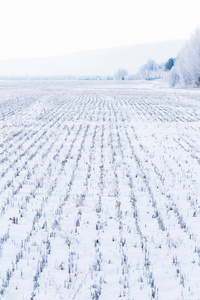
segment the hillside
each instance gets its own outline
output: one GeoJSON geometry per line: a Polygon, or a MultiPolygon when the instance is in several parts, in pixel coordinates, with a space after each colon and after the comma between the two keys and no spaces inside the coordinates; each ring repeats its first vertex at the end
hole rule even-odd
{"type": "Polygon", "coordinates": [[[88,75],[86,76],[95,75],[112,75],[119,68],[126,68],[131,75],[137,72],[139,67],[149,59],[154,59],[159,63],[164,62],[171,57],[176,57],[177,53],[181,50],[185,42],[184,40],[176,40],[174,41],[170,41],[136,45],[126,46],[115,48],[97,50],[80,52],[57,57],[47,58],[36,58],[12,60],[0,60],[0,76],[41,76],[64,75],[88,75]]]}

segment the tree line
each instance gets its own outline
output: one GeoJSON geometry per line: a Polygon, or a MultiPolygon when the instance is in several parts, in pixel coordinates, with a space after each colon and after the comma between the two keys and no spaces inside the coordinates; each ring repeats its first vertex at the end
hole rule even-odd
{"type": "Polygon", "coordinates": [[[185,86],[200,87],[200,29],[196,29],[195,33],[191,36],[190,40],[188,40],[183,48],[179,53],[176,58],[170,57],[166,63],[157,64],[154,60],[150,59],[145,64],[141,66],[138,72],[134,75],[128,75],[128,72],[124,69],[119,69],[114,75],[114,79],[120,80],[131,79],[138,79],[153,80],[161,78],[167,80],[172,87],[177,85],[181,86],[185,86]]]}

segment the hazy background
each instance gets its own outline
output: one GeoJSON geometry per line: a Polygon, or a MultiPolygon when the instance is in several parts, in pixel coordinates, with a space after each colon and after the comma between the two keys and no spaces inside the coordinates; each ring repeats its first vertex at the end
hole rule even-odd
{"type": "Polygon", "coordinates": [[[199,9],[199,1],[195,0],[186,1],[176,0],[163,1],[159,0],[142,0],[138,1],[128,0],[121,1],[117,0],[75,0],[71,1],[65,0],[8,0],[0,2],[0,75],[73,74],[110,74],[119,67],[126,68],[132,73],[149,58],[160,61],[171,56],[175,56],[182,46],[184,40],[188,39],[195,28],[200,26],[199,9]],[[168,44],[160,43],[167,40],[168,44]],[[38,60],[31,60],[34,58],[41,58],[38,60]]]}

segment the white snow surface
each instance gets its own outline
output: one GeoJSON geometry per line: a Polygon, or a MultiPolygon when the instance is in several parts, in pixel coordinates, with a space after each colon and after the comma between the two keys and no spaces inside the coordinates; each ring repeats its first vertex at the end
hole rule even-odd
{"type": "Polygon", "coordinates": [[[129,300],[154,299],[200,299],[200,104],[200,90],[169,89],[156,82],[49,81],[0,81],[0,88],[0,299],[12,300],[33,299],[75,299],[80,300],[99,299],[106,300],[125,299],[129,300]]]}

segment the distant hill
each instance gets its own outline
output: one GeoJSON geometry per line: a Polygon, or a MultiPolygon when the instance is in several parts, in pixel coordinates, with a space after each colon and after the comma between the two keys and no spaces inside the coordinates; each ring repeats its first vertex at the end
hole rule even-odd
{"type": "Polygon", "coordinates": [[[119,68],[123,68],[127,69],[128,73],[132,74],[136,73],[141,65],[147,62],[148,59],[153,59],[158,63],[165,62],[171,57],[176,57],[186,41],[182,40],[176,40],[174,41],[169,41],[146,44],[142,44],[105,49],[79,52],[57,57],[47,58],[36,58],[12,60],[0,60],[0,76],[40,76],[71,75],[84,76],[82,75],[91,76],[98,75],[102,76],[107,75],[113,75],[119,68]]]}

